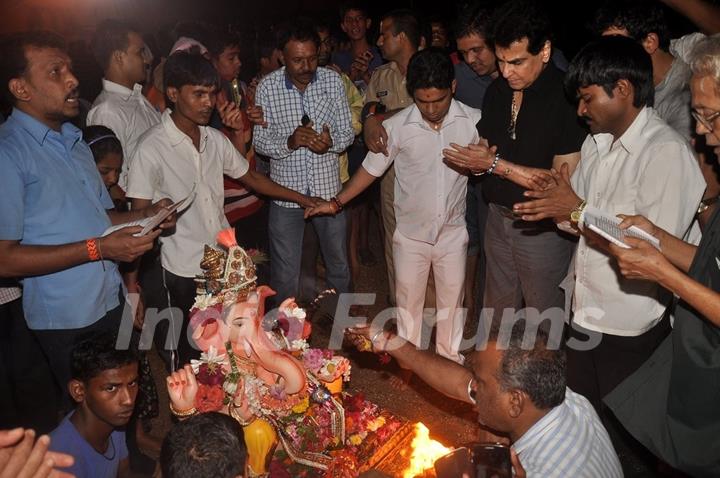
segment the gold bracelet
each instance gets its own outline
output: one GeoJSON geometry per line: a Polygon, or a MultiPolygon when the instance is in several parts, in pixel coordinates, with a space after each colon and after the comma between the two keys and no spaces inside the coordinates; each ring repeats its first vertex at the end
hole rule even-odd
{"type": "Polygon", "coordinates": [[[172,404],[172,402],[171,401],[169,405],[171,413],[177,417],[182,418],[188,417],[193,415],[197,413],[197,409],[195,407],[191,407],[190,409],[180,411],[175,409],[172,404]]]}
{"type": "Polygon", "coordinates": [[[258,418],[254,415],[248,420],[243,419],[237,412],[238,407],[231,401],[228,405],[228,415],[232,418],[236,420],[242,427],[247,426],[254,422],[258,418]]]}

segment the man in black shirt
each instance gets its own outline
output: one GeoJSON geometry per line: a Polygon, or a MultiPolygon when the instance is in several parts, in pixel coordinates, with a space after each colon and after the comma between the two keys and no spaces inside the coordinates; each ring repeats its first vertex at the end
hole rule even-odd
{"type": "Polygon", "coordinates": [[[511,2],[499,8],[496,14],[493,33],[496,55],[501,76],[490,85],[484,99],[481,120],[477,125],[481,138],[480,145],[456,146],[444,151],[447,160],[478,175],[488,173],[483,185],[483,193],[490,204],[484,244],[487,261],[484,306],[493,312],[493,317],[500,318],[506,308],[516,311],[524,306],[545,313],[550,307],[563,307],[564,297],[559,285],[567,272],[574,243],[559,233],[553,223],[531,223],[523,221],[512,213],[513,203],[525,201],[523,194],[532,171],[558,169],[564,163],[568,163],[572,172],[580,157],[580,147],[587,134],[577,120],[574,107],[566,98],[563,88],[563,73],[551,63],[550,24],[547,15],[532,4],[521,0],[511,2]]]}

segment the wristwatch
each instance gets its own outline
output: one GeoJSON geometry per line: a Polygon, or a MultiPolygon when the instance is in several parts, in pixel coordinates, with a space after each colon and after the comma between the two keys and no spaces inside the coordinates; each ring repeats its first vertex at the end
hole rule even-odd
{"type": "Polygon", "coordinates": [[[582,214],[586,206],[586,201],[581,199],[580,203],[573,208],[570,213],[570,218],[571,222],[575,223],[579,222],[582,216],[582,214]]]}

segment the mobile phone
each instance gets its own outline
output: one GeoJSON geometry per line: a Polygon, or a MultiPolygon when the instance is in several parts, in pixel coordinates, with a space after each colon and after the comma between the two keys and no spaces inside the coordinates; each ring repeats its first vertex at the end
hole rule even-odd
{"type": "Polygon", "coordinates": [[[512,466],[510,456],[510,447],[495,443],[477,443],[470,446],[476,478],[512,478],[512,466]]]}
{"type": "Polygon", "coordinates": [[[465,476],[474,478],[474,468],[471,451],[465,447],[460,447],[437,459],[434,464],[435,473],[437,478],[456,478],[465,476]]]}
{"type": "Polygon", "coordinates": [[[302,126],[307,126],[311,121],[308,115],[306,114],[304,114],[301,119],[301,122],[302,126]]]}

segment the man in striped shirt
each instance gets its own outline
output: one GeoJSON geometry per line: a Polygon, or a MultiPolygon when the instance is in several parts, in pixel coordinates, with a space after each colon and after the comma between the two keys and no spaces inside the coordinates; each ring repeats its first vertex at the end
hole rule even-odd
{"type": "MultiPolygon", "coordinates": [[[[257,88],[256,105],[261,107],[267,127],[257,124],[254,128],[254,142],[257,153],[270,157],[270,176],[273,181],[289,189],[311,196],[328,200],[336,195],[341,188],[338,156],[349,147],[354,138],[348,102],[340,76],[334,71],[318,66],[318,52],[319,38],[312,25],[305,21],[300,21],[282,34],[280,42],[283,47],[284,67],[263,78],[257,88]]],[[[269,229],[271,264],[271,286],[277,293],[277,298],[296,297],[298,292],[305,218],[303,209],[295,203],[275,200],[270,206],[269,229]]],[[[328,286],[340,293],[350,292],[350,277],[346,244],[346,215],[342,213],[335,216],[318,217],[310,219],[319,237],[320,246],[326,268],[328,286]]]]}
{"type": "Polygon", "coordinates": [[[412,344],[391,333],[371,331],[369,327],[349,330],[351,334],[362,334],[371,339],[373,350],[377,352],[386,351],[404,367],[410,369],[433,388],[453,398],[474,404],[482,427],[491,430],[489,441],[504,441],[512,445],[511,460],[516,477],[545,478],[617,478],[623,476],[619,461],[605,428],[588,400],[566,387],[565,352],[559,348],[560,338],[551,337],[541,328],[522,319],[507,324],[503,322],[497,329],[492,330],[484,348],[480,342],[471,359],[471,369],[467,369],[457,363],[425,350],[419,350],[412,344]]]}

